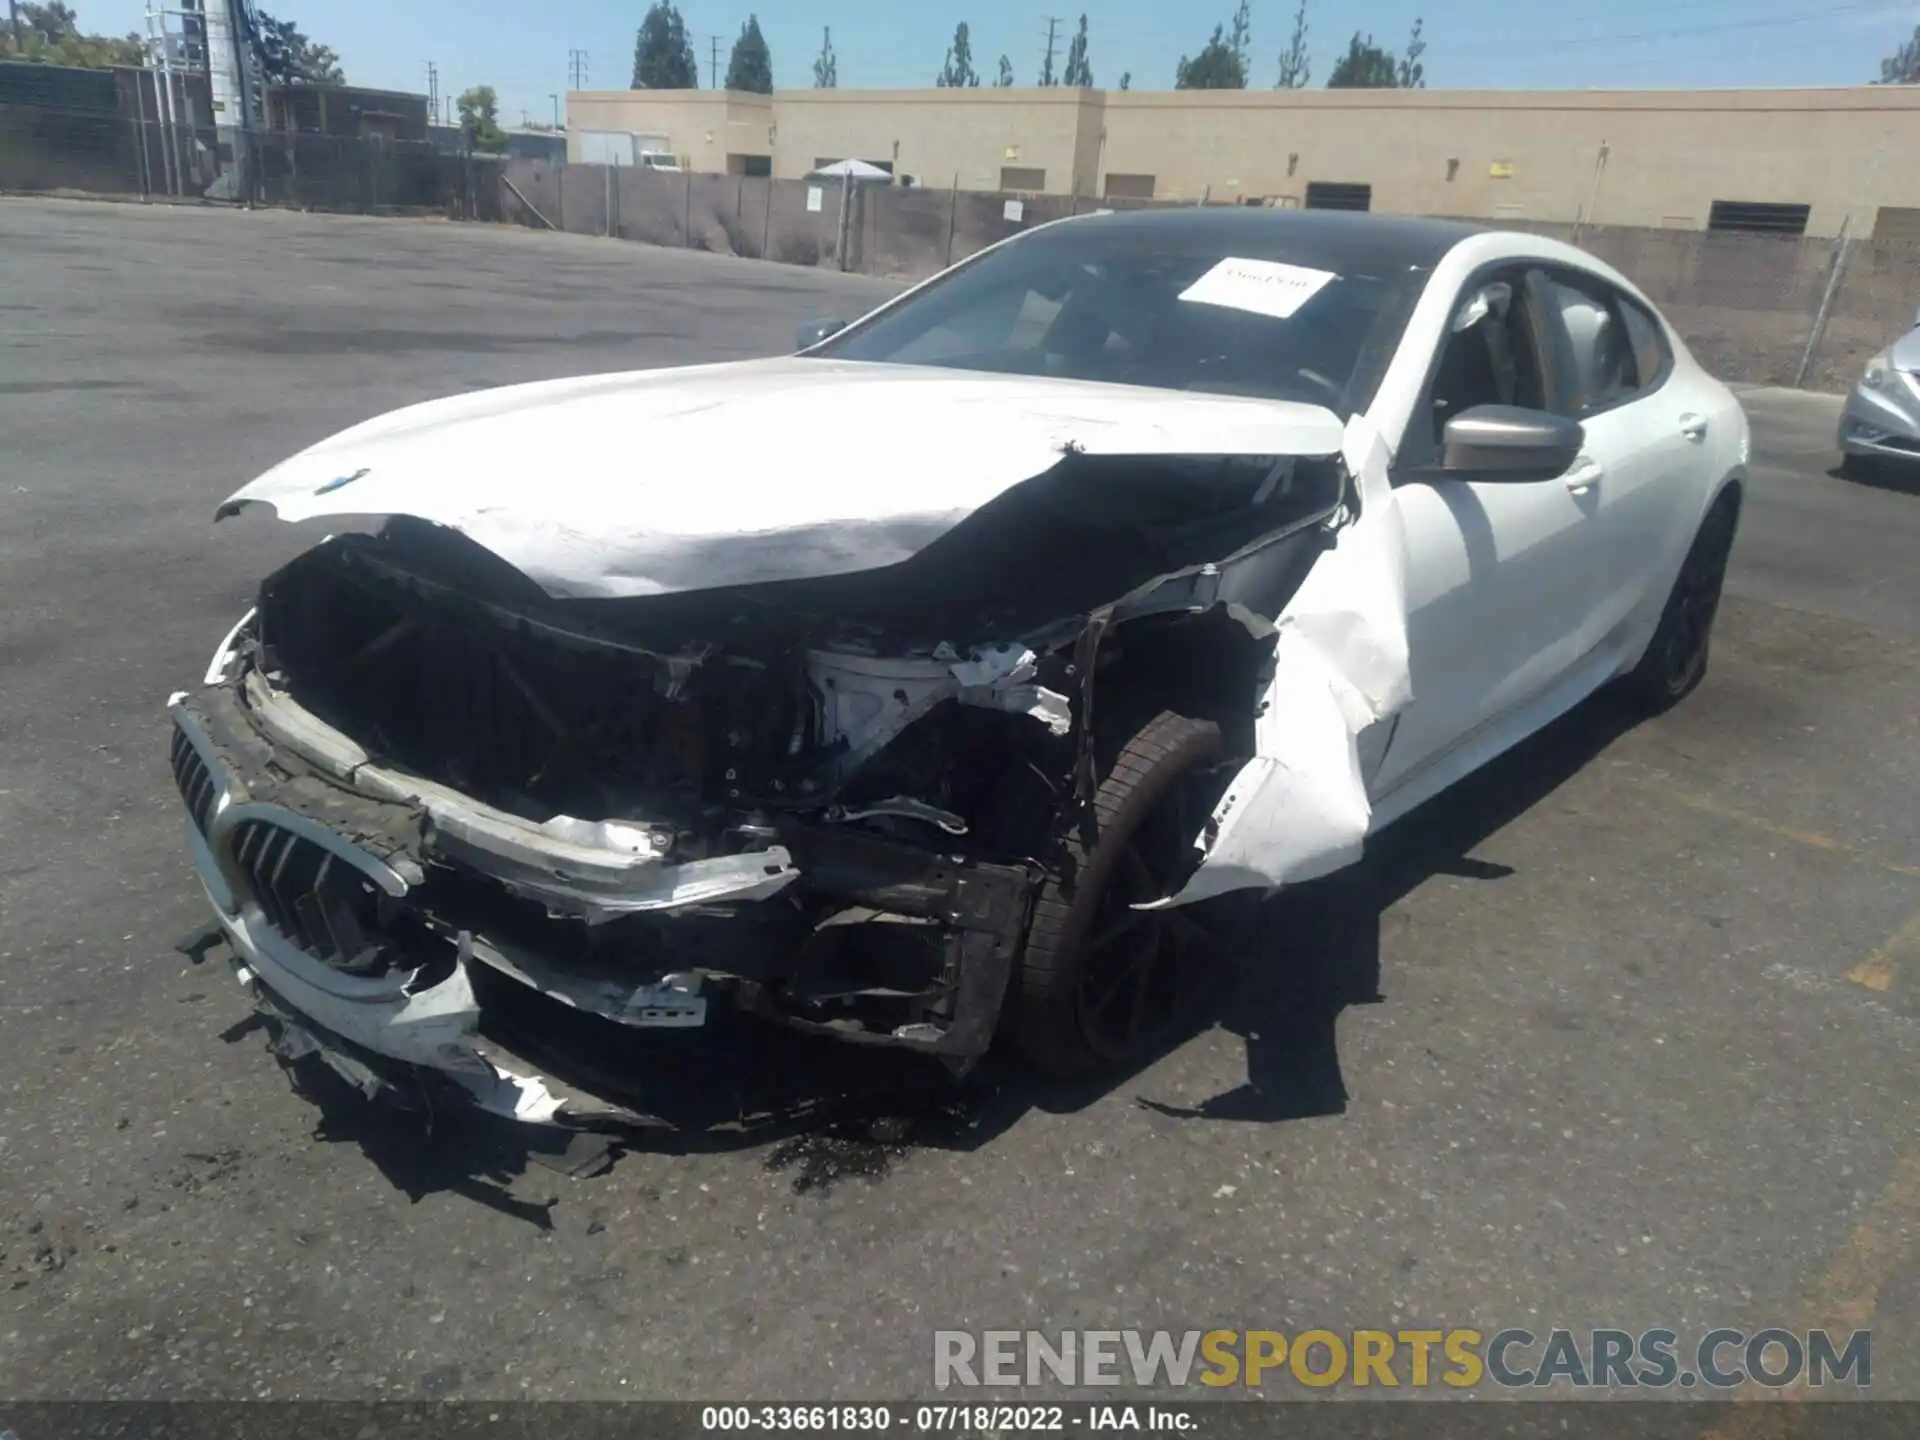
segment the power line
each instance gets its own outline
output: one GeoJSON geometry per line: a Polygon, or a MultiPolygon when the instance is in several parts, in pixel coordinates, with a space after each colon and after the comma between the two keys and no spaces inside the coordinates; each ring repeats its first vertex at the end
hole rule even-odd
{"type": "Polygon", "coordinates": [[[586,49],[574,48],[569,53],[570,90],[585,90],[589,71],[589,53],[586,49]]]}
{"type": "Polygon", "coordinates": [[[1776,16],[1753,20],[1730,21],[1653,31],[1623,32],[1602,35],[1544,39],[1539,43],[1554,46],[1666,40],[1802,24],[1825,20],[1840,14],[1877,11],[1893,14],[1881,0],[1857,0],[1815,12],[1776,16]]]}

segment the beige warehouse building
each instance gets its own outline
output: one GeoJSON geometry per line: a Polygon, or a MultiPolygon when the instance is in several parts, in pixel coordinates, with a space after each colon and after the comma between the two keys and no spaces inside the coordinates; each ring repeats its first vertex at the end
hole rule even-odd
{"type": "Polygon", "coordinates": [[[645,151],[669,153],[697,172],[799,178],[826,161],[853,158],[878,164],[919,186],[1079,196],[1355,208],[1497,220],[1566,221],[1688,229],[1752,229],[1920,240],[1920,86],[1837,89],[1661,92],[1281,91],[1112,92],[1069,89],[796,90],[765,95],[718,91],[592,91],[568,95],[569,160],[631,164],[645,151]]]}

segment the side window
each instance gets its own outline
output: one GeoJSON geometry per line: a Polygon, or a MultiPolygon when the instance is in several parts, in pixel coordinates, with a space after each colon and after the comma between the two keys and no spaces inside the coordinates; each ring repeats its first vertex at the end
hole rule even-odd
{"type": "Polygon", "coordinates": [[[1546,276],[1543,289],[1561,348],[1561,363],[1557,368],[1562,380],[1558,409],[1575,419],[1591,415],[1632,399],[1641,388],[1635,349],[1611,288],[1599,280],[1557,271],[1546,276]]]}
{"type": "Polygon", "coordinates": [[[1453,315],[1429,392],[1433,440],[1437,446],[1450,418],[1481,405],[1494,404],[1544,409],[1546,388],[1526,299],[1525,271],[1515,270],[1481,280],[1462,294],[1453,315]]]}
{"type": "Polygon", "coordinates": [[[1634,357],[1637,380],[1642,391],[1650,391],[1663,381],[1672,362],[1671,349],[1665,333],[1658,321],[1634,300],[1618,295],[1617,303],[1634,357]]]}

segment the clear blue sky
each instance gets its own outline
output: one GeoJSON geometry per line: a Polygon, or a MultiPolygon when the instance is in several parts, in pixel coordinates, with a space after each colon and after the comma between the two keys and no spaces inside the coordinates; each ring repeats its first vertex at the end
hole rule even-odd
{"type": "MultiPolygon", "coordinates": [[[[1920,24],[1919,0],[1515,0],[1308,0],[1314,84],[1319,85],[1355,28],[1397,48],[1418,14],[1426,19],[1428,85],[1437,88],[1575,88],[1799,86],[1863,83],[1878,76],[1878,63],[1920,24]]],[[[1081,0],[1072,6],[1027,0],[678,0],[708,81],[709,34],[720,35],[720,68],[749,11],[756,11],[772,51],[777,86],[808,86],[823,26],[831,26],[842,88],[930,85],[959,19],[970,23],[976,68],[990,83],[1002,52],[1012,58],[1020,85],[1035,84],[1044,53],[1047,14],[1061,12],[1060,53],[1084,3],[1096,83],[1110,87],[1131,70],[1135,89],[1171,88],[1176,60],[1204,44],[1214,24],[1227,20],[1236,0],[1081,0]]],[[[497,87],[503,123],[552,119],[550,95],[567,90],[569,49],[589,51],[588,88],[623,88],[630,82],[634,34],[647,0],[267,0],[266,8],[338,50],[350,82],[424,92],[427,61],[437,61],[444,95],[484,82],[497,87]]],[[[1298,0],[1252,0],[1254,86],[1271,86],[1298,0]]],[[[85,29],[118,33],[141,28],[143,0],[72,0],[85,29]]]]}

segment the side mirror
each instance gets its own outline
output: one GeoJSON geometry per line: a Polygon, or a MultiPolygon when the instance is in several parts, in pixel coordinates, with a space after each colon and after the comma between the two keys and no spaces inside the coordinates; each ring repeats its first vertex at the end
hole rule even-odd
{"type": "Polygon", "coordinates": [[[1442,470],[1484,481],[1522,483],[1556,478],[1566,473],[1584,445],[1584,429],[1578,422],[1542,411],[1503,405],[1480,405],[1460,413],[1446,423],[1443,439],[1442,470]]]}
{"type": "Polygon", "coordinates": [[[847,327],[848,322],[840,319],[822,319],[804,323],[797,332],[797,345],[800,350],[805,350],[824,341],[847,327]]]}

